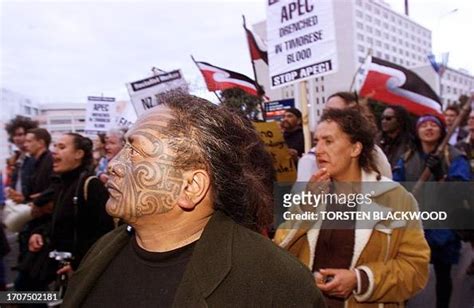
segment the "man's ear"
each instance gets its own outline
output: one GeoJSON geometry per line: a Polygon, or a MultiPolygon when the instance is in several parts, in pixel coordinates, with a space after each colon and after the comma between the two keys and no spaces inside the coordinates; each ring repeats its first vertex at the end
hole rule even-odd
{"type": "Polygon", "coordinates": [[[360,156],[363,148],[362,144],[360,142],[356,142],[356,143],[352,145],[351,157],[355,158],[356,157],[360,156]]]}
{"type": "Polygon", "coordinates": [[[197,170],[185,171],[183,175],[184,180],[184,184],[177,202],[180,207],[184,210],[189,211],[193,210],[206,196],[208,194],[210,186],[210,176],[206,170],[199,169],[197,170]]]}

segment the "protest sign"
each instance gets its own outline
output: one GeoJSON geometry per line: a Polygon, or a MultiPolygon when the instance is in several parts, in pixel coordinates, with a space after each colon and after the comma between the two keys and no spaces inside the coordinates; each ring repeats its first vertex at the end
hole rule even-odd
{"type": "Polygon", "coordinates": [[[126,84],[132,103],[136,111],[137,116],[139,116],[149,109],[160,104],[159,94],[172,90],[180,89],[183,91],[188,92],[187,84],[180,70],[174,70],[174,71],[157,74],[151,77],[126,84]]]}
{"type": "Polygon", "coordinates": [[[288,148],[284,141],[284,139],[277,122],[255,122],[254,125],[258,132],[260,137],[264,143],[268,152],[271,154],[278,182],[294,182],[296,179],[296,167],[294,161],[289,153],[288,148]]]}
{"type": "Polygon", "coordinates": [[[86,109],[86,119],[85,130],[86,134],[90,135],[94,135],[100,132],[106,132],[115,126],[115,115],[116,113],[115,98],[109,97],[104,97],[88,96],[87,100],[88,98],[86,109]]]}
{"type": "Polygon", "coordinates": [[[332,0],[268,0],[267,17],[268,52],[270,80],[271,88],[280,87],[304,80],[337,72],[337,51],[332,0]]]}

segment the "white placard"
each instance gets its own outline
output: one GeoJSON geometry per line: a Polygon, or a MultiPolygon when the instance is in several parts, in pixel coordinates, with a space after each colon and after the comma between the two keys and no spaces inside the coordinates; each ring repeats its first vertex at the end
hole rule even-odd
{"type": "Polygon", "coordinates": [[[139,116],[149,109],[160,104],[159,99],[157,99],[157,94],[163,93],[175,89],[180,89],[186,92],[188,91],[187,84],[180,70],[175,70],[170,72],[158,74],[154,76],[126,84],[133,106],[135,107],[136,113],[139,116]]]}
{"type": "Polygon", "coordinates": [[[131,127],[135,122],[137,118],[135,109],[130,101],[117,101],[116,116],[116,126],[127,129],[131,127]]]}
{"type": "Polygon", "coordinates": [[[116,113],[115,98],[109,97],[101,97],[89,96],[86,109],[86,118],[85,131],[89,134],[95,134],[99,132],[106,132],[115,126],[115,117],[116,113]]]}
{"type": "Polygon", "coordinates": [[[332,0],[268,0],[267,13],[267,24],[269,68],[271,88],[276,88],[308,79],[333,73],[337,71],[337,55],[333,8],[332,0]]]}

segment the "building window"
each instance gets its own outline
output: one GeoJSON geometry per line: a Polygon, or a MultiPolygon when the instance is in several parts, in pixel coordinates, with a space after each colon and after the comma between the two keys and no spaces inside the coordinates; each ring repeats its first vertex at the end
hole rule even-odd
{"type": "Polygon", "coordinates": [[[376,25],[380,26],[380,22],[381,24],[380,19],[376,18],[375,18],[375,20],[374,20],[376,25]]]}
{"type": "Polygon", "coordinates": [[[371,37],[367,37],[366,40],[368,43],[373,44],[373,39],[371,37]]]}
{"type": "Polygon", "coordinates": [[[364,36],[362,34],[358,33],[357,34],[357,38],[358,40],[363,41],[364,40],[364,36]]]}
{"type": "Polygon", "coordinates": [[[381,45],[381,41],[379,40],[375,40],[375,45],[380,47],[381,45]]]}
{"type": "Polygon", "coordinates": [[[375,31],[375,35],[378,37],[382,36],[381,35],[381,34],[380,30],[376,29],[375,31]]]}
{"type": "Polygon", "coordinates": [[[372,22],[372,17],[370,15],[366,15],[365,17],[366,21],[371,22],[372,22]]]}
{"type": "Polygon", "coordinates": [[[317,97],[316,100],[316,104],[319,104],[319,97],[317,97]]]}
{"type": "Polygon", "coordinates": [[[360,22],[356,22],[356,25],[358,29],[363,29],[363,24],[360,22]]]}
{"type": "Polygon", "coordinates": [[[361,63],[361,64],[365,62],[365,58],[363,57],[359,57],[359,63],[361,63]]]}
{"type": "Polygon", "coordinates": [[[368,25],[366,25],[366,30],[368,33],[372,33],[372,27],[368,25]]]}
{"type": "Polygon", "coordinates": [[[389,54],[386,53],[384,56],[385,60],[389,60],[390,58],[389,54]]]}
{"type": "Polygon", "coordinates": [[[50,122],[50,124],[54,125],[65,124],[70,124],[72,123],[71,119],[51,119],[50,122]]]}
{"type": "Polygon", "coordinates": [[[365,50],[364,46],[360,45],[358,45],[358,51],[362,52],[366,51],[365,50]]]}
{"type": "Polygon", "coordinates": [[[363,13],[359,10],[356,10],[356,16],[362,18],[363,17],[363,13]]]}
{"type": "Polygon", "coordinates": [[[380,51],[376,51],[376,55],[379,59],[380,57],[381,59],[382,55],[380,51]]]}

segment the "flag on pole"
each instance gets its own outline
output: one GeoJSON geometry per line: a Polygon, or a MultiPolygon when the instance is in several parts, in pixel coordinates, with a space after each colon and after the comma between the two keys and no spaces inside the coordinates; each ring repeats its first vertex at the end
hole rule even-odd
{"type": "Polygon", "coordinates": [[[440,99],[427,83],[412,71],[390,62],[374,57],[369,57],[366,68],[367,74],[363,84],[360,90],[360,95],[389,104],[403,106],[409,111],[417,115],[430,114],[435,114],[444,118],[442,115],[440,99]]]}
{"type": "Polygon", "coordinates": [[[258,91],[254,81],[250,78],[242,74],[228,70],[209,64],[210,63],[195,61],[196,64],[200,70],[205,80],[207,87],[209,91],[214,91],[223,90],[235,87],[240,88],[246,92],[252,95],[258,96],[259,91],[258,91]]]}
{"type": "Polygon", "coordinates": [[[266,47],[263,47],[262,44],[258,44],[256,39],[253,33],[246,27],[245,22],[243,25],[246,35],[250,52],[252,62],[253,61],[261,59],[262,60],[268,65],[268,56],[267,54],[266,47]]]}
{"type": "Polygon", "coordinates": [[[448,57],[449,59],[449,53],[444,53],[440,56],[442,56],[442,62],[440,63],[436,61],[436,58],[434,54],[430,53],[427,57],[431,65],[437,74],[438,74],[441,78],[444,73],[447,67],[448,57]]]}
{"type": "Polygon", "coordinates": [[[439,63],[436,62],[436,59],[434,54],[430,53],[427,57],[432,67],[435,71],[435,72],[439,74],[441,68],[440,67],[439,63]]]}

